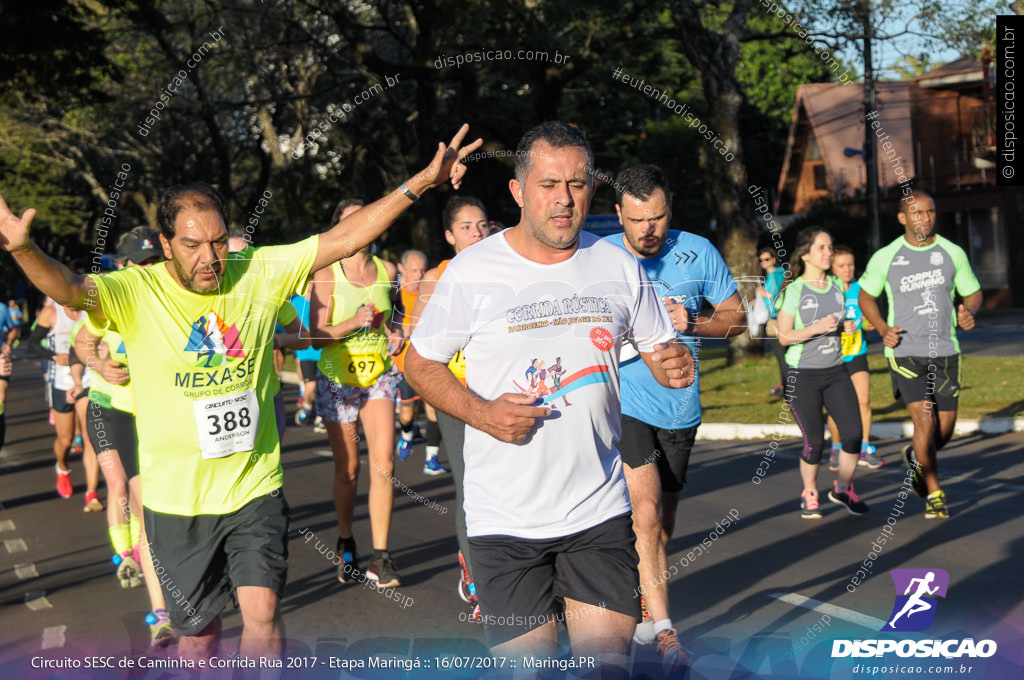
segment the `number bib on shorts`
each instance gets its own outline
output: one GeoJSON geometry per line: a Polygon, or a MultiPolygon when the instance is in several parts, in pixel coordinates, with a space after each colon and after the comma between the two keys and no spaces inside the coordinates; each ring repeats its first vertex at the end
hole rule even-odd
{"type": "Polygon", "coordinates": [[[243,392],[222,397],[196,401],[194,405],[202,459],[214,459],[229,456],[239,452],[246,452],[254,449],[258,429],[259,411],[255,390],[250,389],[243,392]]]}
{"type": "Polygon", "coordinates": [[[355,338],[348,339],[341,348],[342,366],[341,380],[343,384],[366,387],[374,384],[379,376],[387,370],[388,366],[383,349],[387,341],[387,337],[379,333],[369,332],[355,338]]]}

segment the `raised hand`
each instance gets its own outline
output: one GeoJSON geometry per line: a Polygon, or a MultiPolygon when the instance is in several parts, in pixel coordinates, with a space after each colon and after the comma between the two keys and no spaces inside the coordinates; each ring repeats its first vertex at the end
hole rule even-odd
{"type": "Polygon", "coordinates": [[[29,240],[29,226],[36,213],[34,209],[28,209],[20,218],[10,209],[0,194],[0,246],[9,253],[27,247],[29,240]]]}
{"type": "Polygon", "coordinates": [[[454,188],[458,189],[466,170],[466,165],[458,161],[482,146],[483,140],[479,138],[466,146],[461,146],[469,128],[468,124],[464,124],[455,135],[447,146],[439,142],[437,152],[429,165],[414,178],[420,180],[426,184],[426,188],[432,188],[444,183],[450,179],[454,188]]]}

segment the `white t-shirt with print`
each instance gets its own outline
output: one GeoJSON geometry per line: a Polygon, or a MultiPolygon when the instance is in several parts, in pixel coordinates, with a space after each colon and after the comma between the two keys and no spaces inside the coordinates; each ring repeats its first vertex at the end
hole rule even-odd
{"type": "Polygon", "coordinates": [[[465,466],[464,505],[469,536],[505,535],[529,539],[559,538],[583,531],[631,510],[621,459],[615,447],[621,432],[620,391],[618,357],[622,342],[629,342],[645,353],[676,336],[666,311],[638,262],[624,250],[583,231],[576,252],[565,262],[549,265],[533,262],[514,251],[502,233],[475,244],[454,258],[442,276],[411,337],[418,354],[432,361],[446,362],[461,349],[466,357],[468,389],[490,401],[505,393],[530,393],[553,409],[551,416],[539,419],[530,437],[518,444],[504,443],[467,424],[464,449],[465,466]],[[547,369],[560,363],[558,391],[547,369]]]}

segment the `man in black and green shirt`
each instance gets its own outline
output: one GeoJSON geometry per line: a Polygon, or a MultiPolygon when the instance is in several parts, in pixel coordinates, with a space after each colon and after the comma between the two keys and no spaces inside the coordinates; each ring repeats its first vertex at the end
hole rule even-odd
{"type": "Polygon", "coordinates": [[[915,192],[902,199],[898,220],[906,229],[904,234],[872,256],[861,279],[860,305],[865,317],[875,326],[882,337],[892,377],[894,396],[905,402],[914,424],[913,443],[903,448],[904,463],[914,471],[913,488],[919,496],[927,498],[925,518],[948,518],[945,495],[939,485],[936,452],[948,442],[954,431],[960,385],[960,350],[955,327],[970,331],[975,325],[974,317],[982,303],[980,287],[963,249],[934,232],[936,212],[933,198],[922,192],[915,192]],[[885,291],[888,301],[888,314],[884,322],[875,301],[885,291]],[[957,292],[964,300],[954,308],[954,296],[957,292]]]}

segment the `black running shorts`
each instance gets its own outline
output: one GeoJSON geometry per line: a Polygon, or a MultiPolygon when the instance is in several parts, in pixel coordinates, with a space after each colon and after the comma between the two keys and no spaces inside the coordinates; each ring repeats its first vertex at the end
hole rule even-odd
{"type": "Polygon", "coordinates": [[[315,382],[318,369],[318,362],[314,360],[304,360],[300,362],[301,378],[303,382],[315,382]]]}
{"type": "Polygon", "coordinates": [[[863,354],[843,363],[850,377],[859,372],[869,372],[869,367],[867,361],[867,354],[863,354]]]}
{"type": "Polygon", "coordinates": [[[116,409],[106,409],[96,402],[89,402],[86,414],[86,423],[89,439],[97,455],[109,450],[116,450],[126,474],[126,478],[130,479],[139,474],[135,418],[133,414],[116,409]]]}
{"type": "Polygon", "coordinates": [[[640,619],[638,559],[630,514],[605,521],[592,528],[562,538],[534,540],[508,536],[470,537],[473,577],[481,610],[487,645],[492,647],[514,639],[561,616],[564,598],[568,598],[640,619]]]}
{"type": "Polygon", "coordinates": [[[214,620],[235,596],[235,587],[254,586],[270,588],[281,598],[287,574],[287,539],[289,508],[280,489],[246,504],[235,512],[225,515],[177,516],[144,509],[145,524],[154,564],[166,601],[166,608],[176,632],[188,636],[196,635],[214,620]]]}
{"type": "Polygon", "coordinates": [[[411,404],[421,399],[421,398],[418,394],[407,381],[403,375],[403,376],[398,388],[400,400],[402,404],[411,404]]]}
{"type": "Polygon", "coordinates": [[[957,412],[961,378],[960,354],[951,356],[931,358],[917,357],[890,357],[889,362],[894,398],[900,399],[906,404],[925,401],[933,401],[939,411],[957,412]]]}
{"type": "Polygon", "coordinates": [[[51,383],[47,383],[46,391],[47,403],[48,407],[59,413],[70,413],[74,411],[77,400],[88,397],[88,388],[83,391],[74,402],[67,402],[67,391],[54,388],[51,383]]]}
{"type": "Polygon", "coordinates": [[[659,428],[622,414],[622,434],[617,446],[624,463],[635,469],[652,463],[657,465],[663,492],[677,493],[681,491],[686,482],[686,474],[690,457],[699,425],[694,427],[671,430],[659,428]]]}

